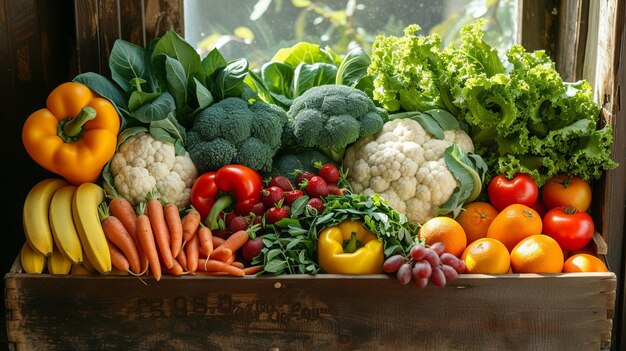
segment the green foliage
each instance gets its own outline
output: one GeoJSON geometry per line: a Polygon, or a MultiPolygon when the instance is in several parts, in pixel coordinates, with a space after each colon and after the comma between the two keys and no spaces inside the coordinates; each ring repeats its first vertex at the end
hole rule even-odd
{"type": "MultiPolygon", "coordinates": [[[[202,61],[194,48],[175,32],[167,32],[163,37],[154,40],[144,48],[122,40],[116,41],[111,52],[109,65],[113,82],[104,77],[94,73],[87,73],[76,76],[75,80],[88,86],[113,103],[125,122],[124,128],[142,126],[149,129],[150,133],[158,140],[174,143],[178,154],[184,153],[186,129],[190,127],[198,113],[214,102],[233,97],[248,99],[255,97],[255,93],[246,85],[245,80],[248,75],[248,63],[244,58],[228,62],[222,56],[218,50],[212,50],[202,61]]],[[[271,148],[276,149],[274,143],[271,148]]]]}
{"type": "Polygon", "coordinates": [[[507,52],[508,61],[512,66],[508,71],[495,50],[484,41],[481,27],[486,23],[480,20],[461,30],[462,43],[439,49],[440,38],[436,35],[420,36],[414,33],[420,27],[408,26],[403,37],[378,37],[373,47],[372,60],[369,71],[374,77],[375,92],[373,97],[383,106],[394,111],[427,111],[434,107],[454,114],[462,127],[466,124],[476,147],[476,153],[482,155],[490,171],[488,179],[499,172],[511,177],[518,172],[529,173],[540,186],[549,178],[562,172],[583,177],[588,180],[597,179],[604,170],[613,168],[617,165],[609,158],[612,133],[610,126],[597,130],[599,107],[594,103],[590,85],[584,81],[572,83],[563,82],[550,58],[542,51],[528,52],[520,46],[513,46],[507,52]]]}
{"type": "Polygon", "coordinates": [[[367,77],[367,70],[370,60],[366,52],[359,47],[347,53],[345,60],[328,48],[324,49],[318,45],[305,42],[300,42],[291,47],[280,49],[274,56],[271,61],[266,63],[261,67],[259,79],[248,83],[256,90],[263,101],[276,104],[288,110],[295,99],[311,88],[318,86],[334,84],[356,87],[361,90],[369,92],[373,91],[373,85],[367,77]]]}
{"type": "Polygon", "coordinates": [[[259,255],[253,260],[252,264],[265,264],[264,272],[271,274],[314,274],[320,272],[320,268],[317,264],[317,236],[325,228],[336,225],[345,220],[359,220],[364,222],[365,229],[375,234],[383,243],[386,257],[396,254],[406,255],[412,246],[416,244],[417,227],[409,223],[407,217],[390,207],[384,198],[377,194],[369,195],[348,193],[341,196],[331,195],[324,199],[324,211],[320,214],[306,210],[305,206],[308,197],[304,196],[295,201],[291,208],[290,217],[268,226],[268,233],[263,236],[264,247],[259,255]]]}

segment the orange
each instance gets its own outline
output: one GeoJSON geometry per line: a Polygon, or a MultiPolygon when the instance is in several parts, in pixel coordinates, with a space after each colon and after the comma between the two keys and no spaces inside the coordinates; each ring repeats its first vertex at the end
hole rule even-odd
{"type": "Polygon", "coordinates": [[[527,206],[519,204],[513,204],[502,210],[494,219],[488,229],[487,233],[487,237],[496,239],[503,243],[507,248],[510,251],[523,239],[536,234],[540,234],[542,230],[542,220],[538,213],[533,209],[527,206]]]}
{"type": "Polygon", "coordinates": [[[532,235],[520,241],[513,249],[511,253],[511,265],[514,273],[559,273],[563,270],[564,260],[563,253],[557,242],[549,236],[541,234],[532,235]]]}
{"type": "Polygon", "coordinates": [[[580,272],[608,272],[608,269],[604,263],[598,258],[594,256],[587,254],[577,254],[572,256],[565,261],[563,268],[563,273],[580,272]]]}
{"type": "Polygon", "coordinates": [[[450,253],[460,258],[467,244],[466,234],[460,224],[452,218],[440,216],[441,217],[434,217],[423,224],[418,233],[420,238],[424,240],[427,245],[431,245],[437,242],[442,242],[445,246],[445,251],[450,253]]]}
{"type": "Polygon", "coordinates": [[[510,266],[510,257],[508,249],[500,242],[491,238],[483,238],[475,241],[467,246],[463,253],[461,259],[466,263],[466,273],[499,274],[505,274],[509,272],[510,266]]]}
{"type": "Polygon", "coordinates": [[[463,207],[463,211],[457,216],[456,220],[463,228],[467,237],[468,244],[487,236],[487,232],[490,225],[499,212],[490,204],[486,202],[473,202],[463,207]]]}

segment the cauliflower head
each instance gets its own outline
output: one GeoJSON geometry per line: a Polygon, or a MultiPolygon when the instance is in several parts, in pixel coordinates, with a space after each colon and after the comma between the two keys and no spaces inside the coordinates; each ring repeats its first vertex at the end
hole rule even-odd
{"type": "Polygon", "coordinates": [[[409,221],[420,224],[435,216],[435,211],[448,200],[457,186],[457,181],[447,167],[444,157],[444,152],[449,145],[456,144],[465,153],[475,151],[470,137],[462,130],[445,131],[443,140],[436,139],[414,120],[406,118],[393,120],[385,123],[381,131],[371,136],[360,139],[346,150],[344,165],[348,170],[348,179],[354,192],[371,195],[377,193],[387,200],[390,206],[407,216],[409,221]]]}
{"type": "Polygon", "coordinates": [[[150,191],[156,190],[165,201],[173,203],[180,208],[184,208],[189,205],[191,188],[199,174],[187,151],[182,157],[175,154],[175,148],[173,144],[156,140],[148,132],[141,132],[130,137],[122,143],[112,159],[110,165],[110,169],[113,179],[114,186],[119,195],[127,199],[134,206],[144,201],[150,191]]]}

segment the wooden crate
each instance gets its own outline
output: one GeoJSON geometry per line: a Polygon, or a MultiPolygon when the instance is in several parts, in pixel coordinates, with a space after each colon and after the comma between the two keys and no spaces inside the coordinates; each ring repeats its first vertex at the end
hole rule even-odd
{"type": "Polygon", "coordinates": [[[444,288],[401,286],[395,278],[384,275],[358,276],[327,275],[229,278],[217,277],[164,277],[159,283],[147,277],[144,284],[134,276],[62,276],[22,274],[18,261],[5,279],[5,298],[9,345],[13,350],[345,350],[610,350],[612,320],[616,294],[616,278],[614,273],[475,275],[463,275],[444,288]]]}

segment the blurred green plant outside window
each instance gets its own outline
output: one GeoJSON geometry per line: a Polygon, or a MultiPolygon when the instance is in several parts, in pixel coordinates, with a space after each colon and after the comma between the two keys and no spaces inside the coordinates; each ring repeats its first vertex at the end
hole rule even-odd
{"type": "Polygon", "coordinates": [[[518,42],[518,0],[324,0],[185,0],[184,5],[186,38],[202,56],[217,47],[226,59],[245,58],[250,62],[251,68],[255,68],[270,60],[276,51],[301,41],[305,41],[330,47],[335,53],[344,54],[356,47],[363,47],[368,53],[377,34],[402,36],[404,27],[410,24],[421,25],[423,34],[436,33],[441,36],[443,47],[457,40],[462,26],[474,22],[478,17],[487,19],[485,40],[496,48],[505,49],[518,42]]]}

